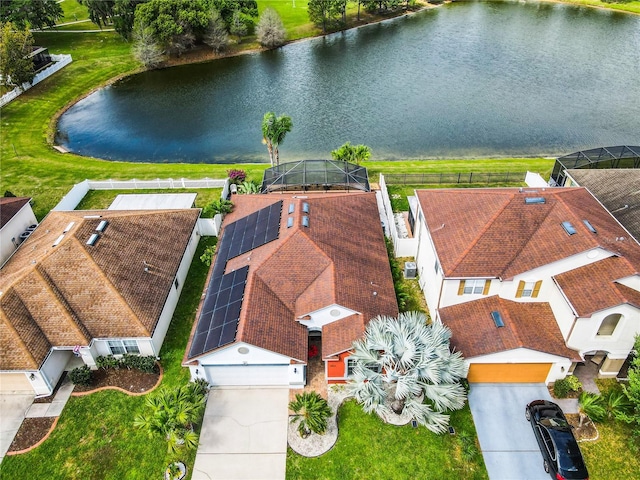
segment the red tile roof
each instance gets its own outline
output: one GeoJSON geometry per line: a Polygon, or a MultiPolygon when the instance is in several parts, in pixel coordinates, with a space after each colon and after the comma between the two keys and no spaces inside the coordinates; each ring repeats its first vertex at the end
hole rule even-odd
{"type": "Polygon", "coordinates": [[[0,197],[0,228],[3,228],[31,199],[27,197],[0,197]]]}
{"type": "Polygon", "coordinates": [[[199,209],[162,211],[93,211],[51,212],[34,232],[20,247],[0,272],[0,370],[38,369],[51,347],[65,347],[90,344],[91,338],[148,337],[153,334],[199,214],[199,209]],[[93,247],[86,243],[102,219],[110,222],[93,247]],[[92,215],[101,218],[85,218],[92,215]]]}
{"type": "Polygon", "coordinates": [[[548,303],[515,302],[494,296],[443,308],[438,310],[440,318],[452,331],[451,346],[462,353],[464,357],[469,358],[517,349],[524,348],[569,358],[576,361],[581,359],[577,353],[566,346],[552,311],[548,303]],[[503,319],[504,327],[497,327],[491,315],[492,311],[498,311],[503,319]]]}
{"type": "Polygon", "coordinates": [[[637,274],[637,270],[632,267],[626,258],[613,256],[599,261],[555,276],[555,280],[573,307],[579,317],[589,317],[595,312],[627,303],[640,308],[640,293],[616,281],[625,277],[637,274]]]}
{"type": "MultiPolygon", "coordinates": [[[[308,331],[297,321],[303,316],[330,305],[338,304],[360,313],[359,325],[380,314],[395,316],[398,311],[376,200],[374,193],[322,193],[303,196],[286,194],[252,195],[239,195],[234,197],[235,210],[224,219],[226,225],[282,199],[283,204],[279,238],[228,261],[226,273],[249,264],[249,271],[236,339],[303,361],[307,359],[308,331]],[[302,203],[309,203],[309,227],[301,226],[302,203]],[[287,228],[287,217],[293,218],[293,227],[287,228]],[[291,203],[295,205],[294,214],[287,214],[291,203]]],[[[341,321],[329,328],[323,327],[323,342],[340,348],[358,338],[349,322],[341,321]]]]}
{"type": "Polygon", "coordinates": [[[585,188],[540,189],[536,191],[505,188],[463,189],[421,190],[416,192],[443,270],[446,277],[492,277],[506,279],[538,267],[599,247],[624,256],[635,265],[640,265],[640,251],[638,245],[585,188]],[[569,236],[560,225],[568,220],[578,232],[569,236]],[[525,204],[526,197],[544,197],[545,204],[525,204]],[[588,220],[597,230],[596,235],[589,230],[582,220],[588,220]]]}

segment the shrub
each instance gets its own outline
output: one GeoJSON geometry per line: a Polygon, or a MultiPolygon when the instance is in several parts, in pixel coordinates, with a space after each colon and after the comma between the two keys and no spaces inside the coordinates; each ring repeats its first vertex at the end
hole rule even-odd
{"type": "Polygon", "coordinates": [[[553,388],[554,394],[557,398],[566,398],[569,392],[576,392],[580,391],[582,387],[581,383],[577,377],[573,375],[569,375],[563,379],[555,381],[553,388]]]}
{"type": "Polygon", "coordinates": [[[70,371],[69,376],[70,380],[76,385],[89,386],[92,382],[92,373],[90,369],[86,364],[81,367],[77,367],[70,371]]]}
{"type": "Polygon", "coordinates": [[[97,367],[104,369],[112,368],[117,369],[120,367],[120,361],[112,355],[106,356],[100,356],[96,359],[96,363],[97,367]]]}
{"type": "Polygon", "coordinates": [[[602,422],[607,416],[607,410],[603,405],[604,401],[602,396],[587,392],[581,392],[578,402],[580,411],[588,416],[595,422],[602,422]]]}
{"type": "Polygon", "coordinates": [[[227,171],[227,174],[232,183],[237,184],[241,184],[246,178],[246,172],[243,170],[235,169],[231,169],[227,171]]]}
{"type": "Polygon", "coordinates": [[[135,369],[141,371],[145,373],[154,373],[155,369],[156,360],[154,356],[143,356],[137,355],[125,354],[120,361],[121,365],[129,369],[135,369]]]}

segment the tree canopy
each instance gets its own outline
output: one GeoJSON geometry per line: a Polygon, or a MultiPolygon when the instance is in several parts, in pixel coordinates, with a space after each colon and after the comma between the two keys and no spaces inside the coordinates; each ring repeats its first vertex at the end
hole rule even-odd
{"type": "Polygon", "coordinates": [[[273,166],[279,165],[279,145],[282,144],[287,133],[291,131],[293,125],[290,117],[286,115],[279,116],[278,118],[274,112],[268,112],[263,116],[262,127],[263,139],[266,144],[268,151],[271,164],[273,166]]]}
{"type": "Polygon", "coordinates": [[[114,28],[123,38],[128,39],[131,35],[134,25],[136,7],[140,4],[147,2],[149,0],[78,0],[78,2],[86,6],[88,10],[91,21],[101,27],[111,24],[113,24],[114,28]]]}
{"type": "Polygon", "coordinates": [[[451,352],[449,344],[451,333],[447,327],[440,323],[427,324],[427,317],[421,312],[407,312],[400,314],[397,318],[382,316],[372,319],[367,325],[363,339],[354,342],[350,359],[355,361],[352,378],[347,386],[366,412],[375,412],[383,417],[389,414],[406,414],[435,433],[445,432],[450,418],[444,412],[463,408],[466,398],[466,393],[460,381],[465,373],[464,360],[459,352],[451,352]]]}
{"type": "Polygon", "coordinates": [[[55,0],[0,0],[0,22],[12,22],[16,27],[20,28],[29,27],[35,29],[40,29],[46,26],[52,27],[56,24],[57,20],[63,17],[64,13],[60,4],[55,0]]]}
{"type": "Polygon", "coordinates": [[[0,74],[5,84],[19,86],[26,82],[31,82],[35,75],[33,59],[28,56],[32,53],[33,47],[33,38],[27,26],[17,27],[11,22],[7,22],[1,25],[0,34],[0,74]]]}
{"type": "Polygon", "coordinates": [[[309,19],[315,24],[322,27],[323,33],[326,33],[328,29],[345,22],[346,5],[348,1],[344,0],[309,0],[308,5],[308,11],[309,19]]]}
{"type": "Polygon", "coordinates": [[[340,160],[355,163],[359,165],[362,161],[368,161],[371,155],[371,151],[369,147],[365,145],[353,145],[349,142],[347,142],[335,150],[331,151],[332,158],[335,160],[340,160]]]}
{"type": "Polygon", "coordinates": [[[271,8],[266,8],[260,17],[256,29],[257,41],[263,46],[268,48],[272,48],[280,46],[284,44],[286,37],[286,31],[280,17],[276,11],[271,8]]]}

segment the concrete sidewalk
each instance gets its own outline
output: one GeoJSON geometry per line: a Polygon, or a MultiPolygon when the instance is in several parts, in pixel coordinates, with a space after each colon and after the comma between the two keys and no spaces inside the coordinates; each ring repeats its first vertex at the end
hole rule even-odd
{"type": "Polygon", "coordinates": [[[34,400],[34,394],[27,394],[7,393],[0,395],[0,463],[1,463],[9,448],[25,417],[26,412],[34,400]]]}
{"type": "Polygon", "coordinates": [[[285,478],[287,442],[289,388],[215,388],[210,391],[202,427],[192,480],[217,479],[231,480],[238,479],[259,479],[280,480],[285,478]]]}
{"type": "Polygon", "coordinates": [[[49,417],[55,417],[59,416],[71,395],[74,388],[74,384],[67,380],[60,386],[51,403],[33,403],[26,413],[26,418],[49,417]]]}

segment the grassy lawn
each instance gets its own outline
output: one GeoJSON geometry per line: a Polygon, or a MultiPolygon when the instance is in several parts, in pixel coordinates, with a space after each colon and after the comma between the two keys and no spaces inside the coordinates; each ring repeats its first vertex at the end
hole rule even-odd
{"type": "Polygon", "coordinates": [[[339,410],[339,434],[337,442],[333,449],[318,458],[305,458],[289,450],[287,457],[287,479],[323,480],[346,479],[456,479],[484,479],[488,478],[482,457],[475,443],[476,433],[469,407],[451,414],[451,424],[456,430],[456,435],[437,435],[422,427],[415,429],[409,425],[400,427],[385,424],[375,415],[368,415],[353,401],[348,401],[339,410]]]}
{"type": "MultiPolygon", "coordinates": [[[[596,424],[599,434],[598,440],[591,442],[586,441],[579,444],[591,478],[596,479],[604,479],[637,478],[640,471],[640,443],[632,438],[632,426],[616,420],[609,420],[596,424]]],[[[620,385],[614,380],[598,380],[597,384],[603,394],[611,390],[621,390],[620,385]]]]}
{"type": "MultiPolygon", "coordinates": [[[[26,454],[6,457],[0,466],[0,479],[30,478],[73,479],[139,479],[160,478],[170,458],[166,456],[166,444],[160,437],[149,438],[146,433],[133,427],[133,418],[142,412],[144,407],[144,396],[136,397],[113,391],[104,391],[81,397],[72,397],[66,406],[52,435],[41,446],[26,454]]],[[[195,314],[204,286],[208,269],[199,259],[206,245],[215,244],[216,238],[204,237],[200,243],[160,354],[164,372],[162,385],[172,387],[187,383],[189,379],[188,371],[181,364],[195,314]]],[[[190,471],[195,458],[195,452],[190,452],[182,456],[190,471]]]]}
{"type": "Polygon", "coordinates": [[[569,3],[577,5],[596,7],[605,9],[609,9],[633,13],[640,14],[640,1],[636,0],[632,1],[622,1],[618,3],[612,3],[599,0],[567,0],[563,3],[569,3]]]}
{"type": "Polygon", "coordinates": [[[87,194],[76,208],[76,210],[107,209],[118,194],[128,194],[175,193],[197,193],[195,204],[196,208],[203,208],[212,201],[220,198],[222,190],[221,188],[212,188],[210,189],[173,189],[169,191],[165,189],[135,190],[91,190],[87,194]]]}

